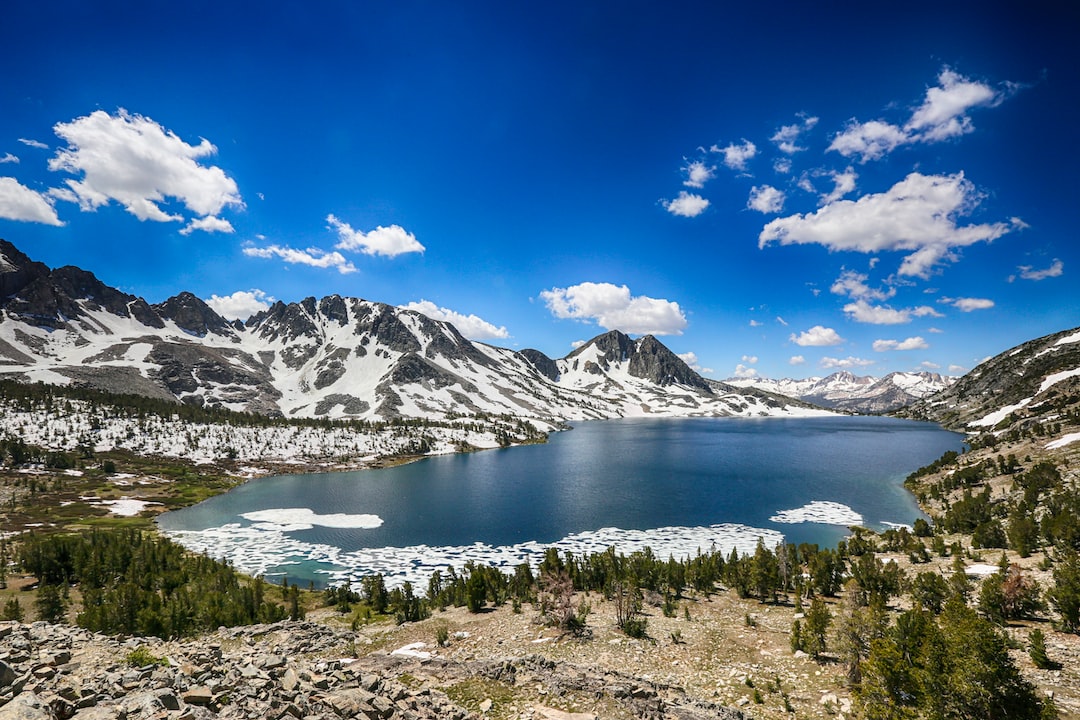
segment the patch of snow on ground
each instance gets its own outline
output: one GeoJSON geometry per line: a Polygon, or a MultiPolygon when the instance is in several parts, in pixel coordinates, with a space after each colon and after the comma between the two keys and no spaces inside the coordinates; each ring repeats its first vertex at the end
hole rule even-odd
{"type": "Polygon", "coordinates": [[[433,657],[434,653],[423,650],[426,645],[423,641],[406,645],[393,651],[389,654],[393,656],[410,657],[421,659],[429,659],[433,657]]]}
{"type": "Polygon", "coordinates": [[[1080,342],[1080,332],[1078,332],[1060,339],[1054,344],[1057,346],[1073,343],[1080,342]]]}
{"type": "Polygon", "coordinates": [[[1003,407],[996,411],[992,412],[980,419],[969,422],[968,425],[978,427],[992,427],[996,425],[1006,418],[1009,414],[1028,405],[1034,398],[1027,398],[1016,404],[1003,407]]]}
{"type": "Polygon", "coordinates": [[[121,499],[115,500],[103,500],[96,504],[108,507],[111,514],[127,517],[137,515],[151,505],[160,505],[160,503],[145,501],[132,498],[122,497],[121,499]]]}
{"type": "Polygon", "coordinates": [[[1080,441],[1080,432],[1063,435],[1064,436],[1047,444],[1044,449],[1051,450],[1060,448],[1075,442],[1080,441]]]}
{"type": "Polygon", "coordinates": [[[997,565],[990,565],[983,563],[979,563],[966,567],[964,571],[965,574],[970,576],[985,577],[998,573],[1000,569],[997,565]]]}
{"type": "Polygon", "coordinates": [[[1039,393],[1043,392],[1053,385],[1068,378],[1073,377],[1080,376],[1080,368],[1064,371],[1047,376],[1043,381],[1039,389],[1039,393]]]}
{"type": "Polygon", "coordinates": [[[789,524],[796,524],[809,522],[843,526],[858,525],[863,524],[863,516],[844,504],[828,501],[814,501],[802,507],[794,509],[781,511],[769,518],[773,522],[789,524]]]}

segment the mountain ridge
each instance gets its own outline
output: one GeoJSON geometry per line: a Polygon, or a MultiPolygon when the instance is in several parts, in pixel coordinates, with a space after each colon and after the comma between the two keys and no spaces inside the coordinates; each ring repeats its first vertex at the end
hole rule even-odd
{"type": "Polygon", "coordinates": [[[892,412],[949,387],[957,378],[927,371],[909,372],[892,372],[880,377],[872,376],[858,376],[848,371],[840,371],[827,376],[802,379],[734,378],[724,381],[730,385],[742,388],[752,387],[778,394],[796,398],[817,405],[839,411],[873,414],[892,412]]]}
{"type": "Polygon", "coordinates": [[[387,304],[336,295],[277,303],[243,321],[228,321],[192,293],[184,291],[155,305],[104,284],[93,273],[70,265],[53,270],[29,258],[10,243],[0,239],[0,376],[58,384],[76,384],[108,391],[128,391],[190,403],[280,416],[370,419],[439,418],[455,415],[502,414],[530,418],[547,427],[564,421],[641,415],[682,416],[768,415],[816,412],[798,401],[746,391],[704,379],[652,335],[634,339],[616,329],[602,334],[558,360],[536,350],[517,351],[468,340],[451,324],[387,304]]]}

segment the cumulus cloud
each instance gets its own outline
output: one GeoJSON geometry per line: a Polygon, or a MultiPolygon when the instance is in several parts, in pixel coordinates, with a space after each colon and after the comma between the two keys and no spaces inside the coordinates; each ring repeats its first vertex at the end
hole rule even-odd
{"type": "Polygon", "coordinates": [[[176,199],[191,212],[201,217],[217,216],[225,207],[243,208],[243,203],[235,182],[220,167],[200,165],[199,160],[217,153],[216,147],[204,138],[194,147],[149,118],[131,114],[122,109],[114,116],[100,110],[53,127],[56,134],[69,144],[49,161],[49,169],[81,175],[83,179],[67,179],[67,193],[56,194],[59,199],[75,199],[83,211],[92,211],[114,200],[139,219],[163,222],[186,220],[181,214],[166,212],[161,205],[169,198],[176,199]]]}
{"type": "Polygon", "coordinates": [[[270,258],[277,257],[289,264],[300,264],[318,268],[335,268],[342,274],[356,272],[356,267],[338,252],[329,252],[313,247],[305,250],[301,250],[275,244],[264,247],[256,247],[252,246],[243,248],[243,253],[249,257],[270,258]]]}
{"type": "Polygon", "coordinates": [[[743,355],[741,359],[744,362],[752,365],[757,363],[759,359],[757,356],[747,355],[743,355]]]}
{"type": "Polygon", "coordinates": [[[714,177],[714,173],[715,167],[706,165],[702,160],[697,160],[689,163],[683,170],[687,175],[687,179],[682,183],[686,186],[694,188],[702,188],[706,182],[714,177]]]}
{"type": "Polygon", "coordinates": [[[15,179],[11,177],[0,177],[0,218],[19,221],[32,222],[55,226],[63,226],[49,198],[21,184],[15,179]]]}
{"type": "Polygon", "coordinates": [[[804,347],[810,346],[817,347],[833,346],[841,344],[845,341],[834,329],[817,325],[798,335],[792,333],[789,338],[791,342],[804,347]]]}
{"type": "Polygon", "coordinates": [[[558,318],[591,321],[608,330],[617,329],[632,334],[680,335],[688,323],[686,317],[676,302],[644,296],[633,296],[626,285],[619,286],[608,283],[585,282],[568,288],[554,288],[542,291],[540,296],[552,314],[558,318]]]}
{"type": "Polygon", "coordinates": [[[267,310],[276,299],[261,290],[254,288],[250,290],[241,290],[225,296],[212,295],[211,298],[205,300],[206,304],[219,315],[230,320],[238,319],[245,320],[258,313],[267,310]]]}
{"type": "Polygon", "coordinates": [[[21,160],[16,156],[8,152],[2,157],[0,157],[0,164],[7,164],[9,163],[18,164],[21,160]]]}
{"type": "Polygon", "coordinates": [[[881,289],[874,289],[867,284],[868,276],[853,270],[844,269],[829,290],[834,294],[847,296],[853,299],[859,299],[883,301],[893,297],[896,293],[896,289],[892,287],[881,289]]]}
{"type": "Polygon", "coordinates": [[[828,149],[847,157],[858,156],[863,163],[881,158],[901,145],[938,142],[973,132],[974,126],[967,112],[973,108],[998,105],[1007,97],[1008,92],[995,89],[984,83],[971,80],[946,67],[939,73],[937,86],[928,89],[921,105],[915,109],[903,127],[881,120],[863,122],[853,119],[833,140],[828,149]]]}
{"type": "Polygon", "coordinates": [[[193,219],[180,232],[181,235],[190,235],[194,230],[199,230],[210,233],[217,232],[233,233],[234,229],[232,225],[229,221],[213,216],[209,216],[201,218],[193,219]]]}
{"type": "Polygon", "coordinates": [[[334,214],[329,214],[326,219],[329,228],[337,232],[340,241],[334,247],[339,250],[358,251],[368,255],[381,255],[387,257],[395,257],[401,254],[416,252],[424,252],[425,247],[417,241],[414,235],[398,225],[388,227],[378,226],[373,230],[368,232],[354,230],[349,224],[340,220],[334,214]]]}
{"type": "Polygon", "coordinates": [[[710,149],[711,152],[723,154],[723,163],[731,169],[739,171],[745,171],[747,162],[758,154],[756,144],[744,138],[740,144],[732,143],[723,148],[713,145],[710,149]]]}
{"type": "Polygon", "coordinates": [[[844,369],[861,368],[875,364],[876,361],[850,356],[846,358],[823,357],[820,361],[820,366],[824,369],[844,369]]]}
{"type": "Polygon", "coordinates": [[[914,317],[942,317],[941,313],[929,306],[921,306],[903,309],[895,309],[886,305],[872,305],[864,299],[860,299],[852,303],[845,305],[843,309],[850,319],[862,323],[882,325],[905,324],[911,322],[914,317]]]}
{"type": "Polygon", "coordinates": [[[751,379],[756,378],[760,375],[757,370],[740,363],[736,367],[733,374],[733,377],[741,379],[751,379]]]}
{"type": "MultiPolygon", "coordinates": [[[[1032,266],[1026,265],[1018,266],[1019,276],[1022,279],[1034,281],[1040,281],[1049,278],[1062,276],[1063,272],[1063,262],[1059,259],[1055,258],[1049,268],[1037,270],[1032,266]]],[[[1016,276],[1010,276],[1009,281],[1012,282],[1016,276]]]]}
{"type": "Polygon", "coordinates": [[[782,211],[785,198],[784,192],[768,185],[761,186],[753,186],[750,192],[747,207],[762,213],[778,213],[782,211]]]}
{"type": "Polygon", "coordinates": [[[665,208],[671,214],[684,217],[695,217],[701,214],[710,205],[708,200],[697,194],[680,191],[678,197],[673,200],[667,201],[662,201],[665,208]]]}
{"type": "Polygon", "coordinates": [[[950,305],[964,312],[971,312],[977,310],[994,308],[995,304],[993,300],[981,298],[942,298],[939,302],[950,305]]]}
{"type": "Polygon", "coordinates": [[[801,134],[813,128],[818,123],[818,118],[814,117],[802,116],[802,122],[789,125],[781,126],[770,139],[784,153],[789,155],[807,149],[797,145],[797,141],[801,134]]]}
{"type": "Polygon", "coordinates": [[[1015,223],[998,222],[986,224],[958,225],[957,219],[973,210],[982,199],[971,182],[961,173],[932,177],[913,172],[884,193],[864,195],[857,200],[839,200],[824,206],[814,213],[793,215],[769,221],[759,235],[759,247],[763,248],[773,241],[782,244],[819,244],[833,251],[854,251],[866,253],[889,251],[910,251],[899,267],[899,275],[927,277],[935,266],[947,260],[956,260],[954,249],[999,238],[1015,227],[1015,223]]]}
{"type": "Polygon", "coordinates": [[[975,128],[966,113],[972,108],[999,104],[1005,97],[986,84],[970,80],[945,67],[938,76],[939,86],[928,89],[923,103],[912,115],[904,129],[919,141],[932,142],[946,139],[971,132],[975,128]]]}
{"type": "Polygon", "coordinates": [[[844,172],[833,172],[829,174],[834,183],[833,191],[821,196],[821,204],[826,205],[841,199],[855,190],[858,176],[852,168],[848,167],[844,172]]]}
{"type": "Polygon", "coordinates": [[[914,336],[901,341],[890,339],[883,339],[875,340],[872,345],[874,351],[879,352],[883,352],[897,350],[903,351],[928,349],[929,346],[922,337],[914,336]]]}
{"type": "Polygon", "coordinates": [[[966,367],[958,364],[950,364],[948,367],[948,372],[952,374],[962,374],[967,372],[969,370],[966,367]]]}
{"type": "Polygon", "coordinates": [[[924,361],[920,363],[920,367],[928,370],[935,371],[940,369],[940,365],[931,361],[924,361]]]}
{"type": "Polygon", "coordinates": [[[437,305],[427,300],[422,299],[418,302],[411,302],[401,307],[405,309],[415,311],[435,320],[447,322],[454,326],[466,337],[470,339],[503,339],[511,337],[504,326],[497,326],[473,314],[466,315],[437,305]]]}
{"type": "Polygon", "coordinates": [[[803,355],[794,355],[788,361],[790,365],[795,366],[805,364],[806,360],[803,355]]]}
{"type": "Polygon", "coordinates": [[[681,359],[694,371],[703,374],[711,374],[715,371],[711,368],[707,368],[701,366],[698,358],[694,352],[687,352],[685,353],[678,353],[677,356],[681,359]]]}

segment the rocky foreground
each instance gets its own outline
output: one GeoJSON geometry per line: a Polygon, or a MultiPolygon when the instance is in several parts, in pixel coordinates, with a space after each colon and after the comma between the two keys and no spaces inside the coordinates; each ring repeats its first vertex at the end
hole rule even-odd
{"type": "Polygon", "coordinates": [[[702,718],[744,718],[739,711],[689,698],[681,689],[647,681],[618,672],[583,667],[533,656],[508,660],[452,660],[420,654],[378,652],[354,658],[356,634],[317,623],[291,622],[227,629],[194,640],[166,642],[151,638],[119,639],[98,635],[76,627],[41,623],[0,623],[0,720],[104,719],[137,720],[191,720],[215,718],[358,718],[368,720],[387,718],[478,718],[487,715],[494,701],[481,696],[500,687],[526,685],[551,701],[518,708],[515,717],[555,720],[585,720],[598,714],[565,711],[566,699],[588,697],[604,716],[683,720],[702,718]],[[455,699],[435,686],[454,688],[455,699]]]}

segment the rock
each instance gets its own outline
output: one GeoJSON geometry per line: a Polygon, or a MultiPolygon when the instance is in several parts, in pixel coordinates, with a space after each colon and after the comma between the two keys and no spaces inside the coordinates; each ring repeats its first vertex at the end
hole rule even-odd
{"type": "Polygon", "coordinates": [[[33,693],[25,692],[17,695],[7,704],[0,708],[0,720],[54,720],[55,716],[48,704],[44,703],[40,697],[33,693]]]}
{"type": "Polygon", "coordinates": [[[196,686],[185,692],[182,697],[185,703],[193,705],[204,706],[208,706],[213,700],[214,696],[212,690],[206,686],[196,686]]]}
{"type": "Polygon", "coordinates": [[[0,659],[0,689],[4,689],[12,685],[18,676],[13,668],[6,662],[0,659]]]}
{"type": "Polygon", "coordinates": [[[487,698],[479,704],[479,708],[480,712],[485,714],[489,712],[493,706],[493,702],[491,698],[487,698]]]}

